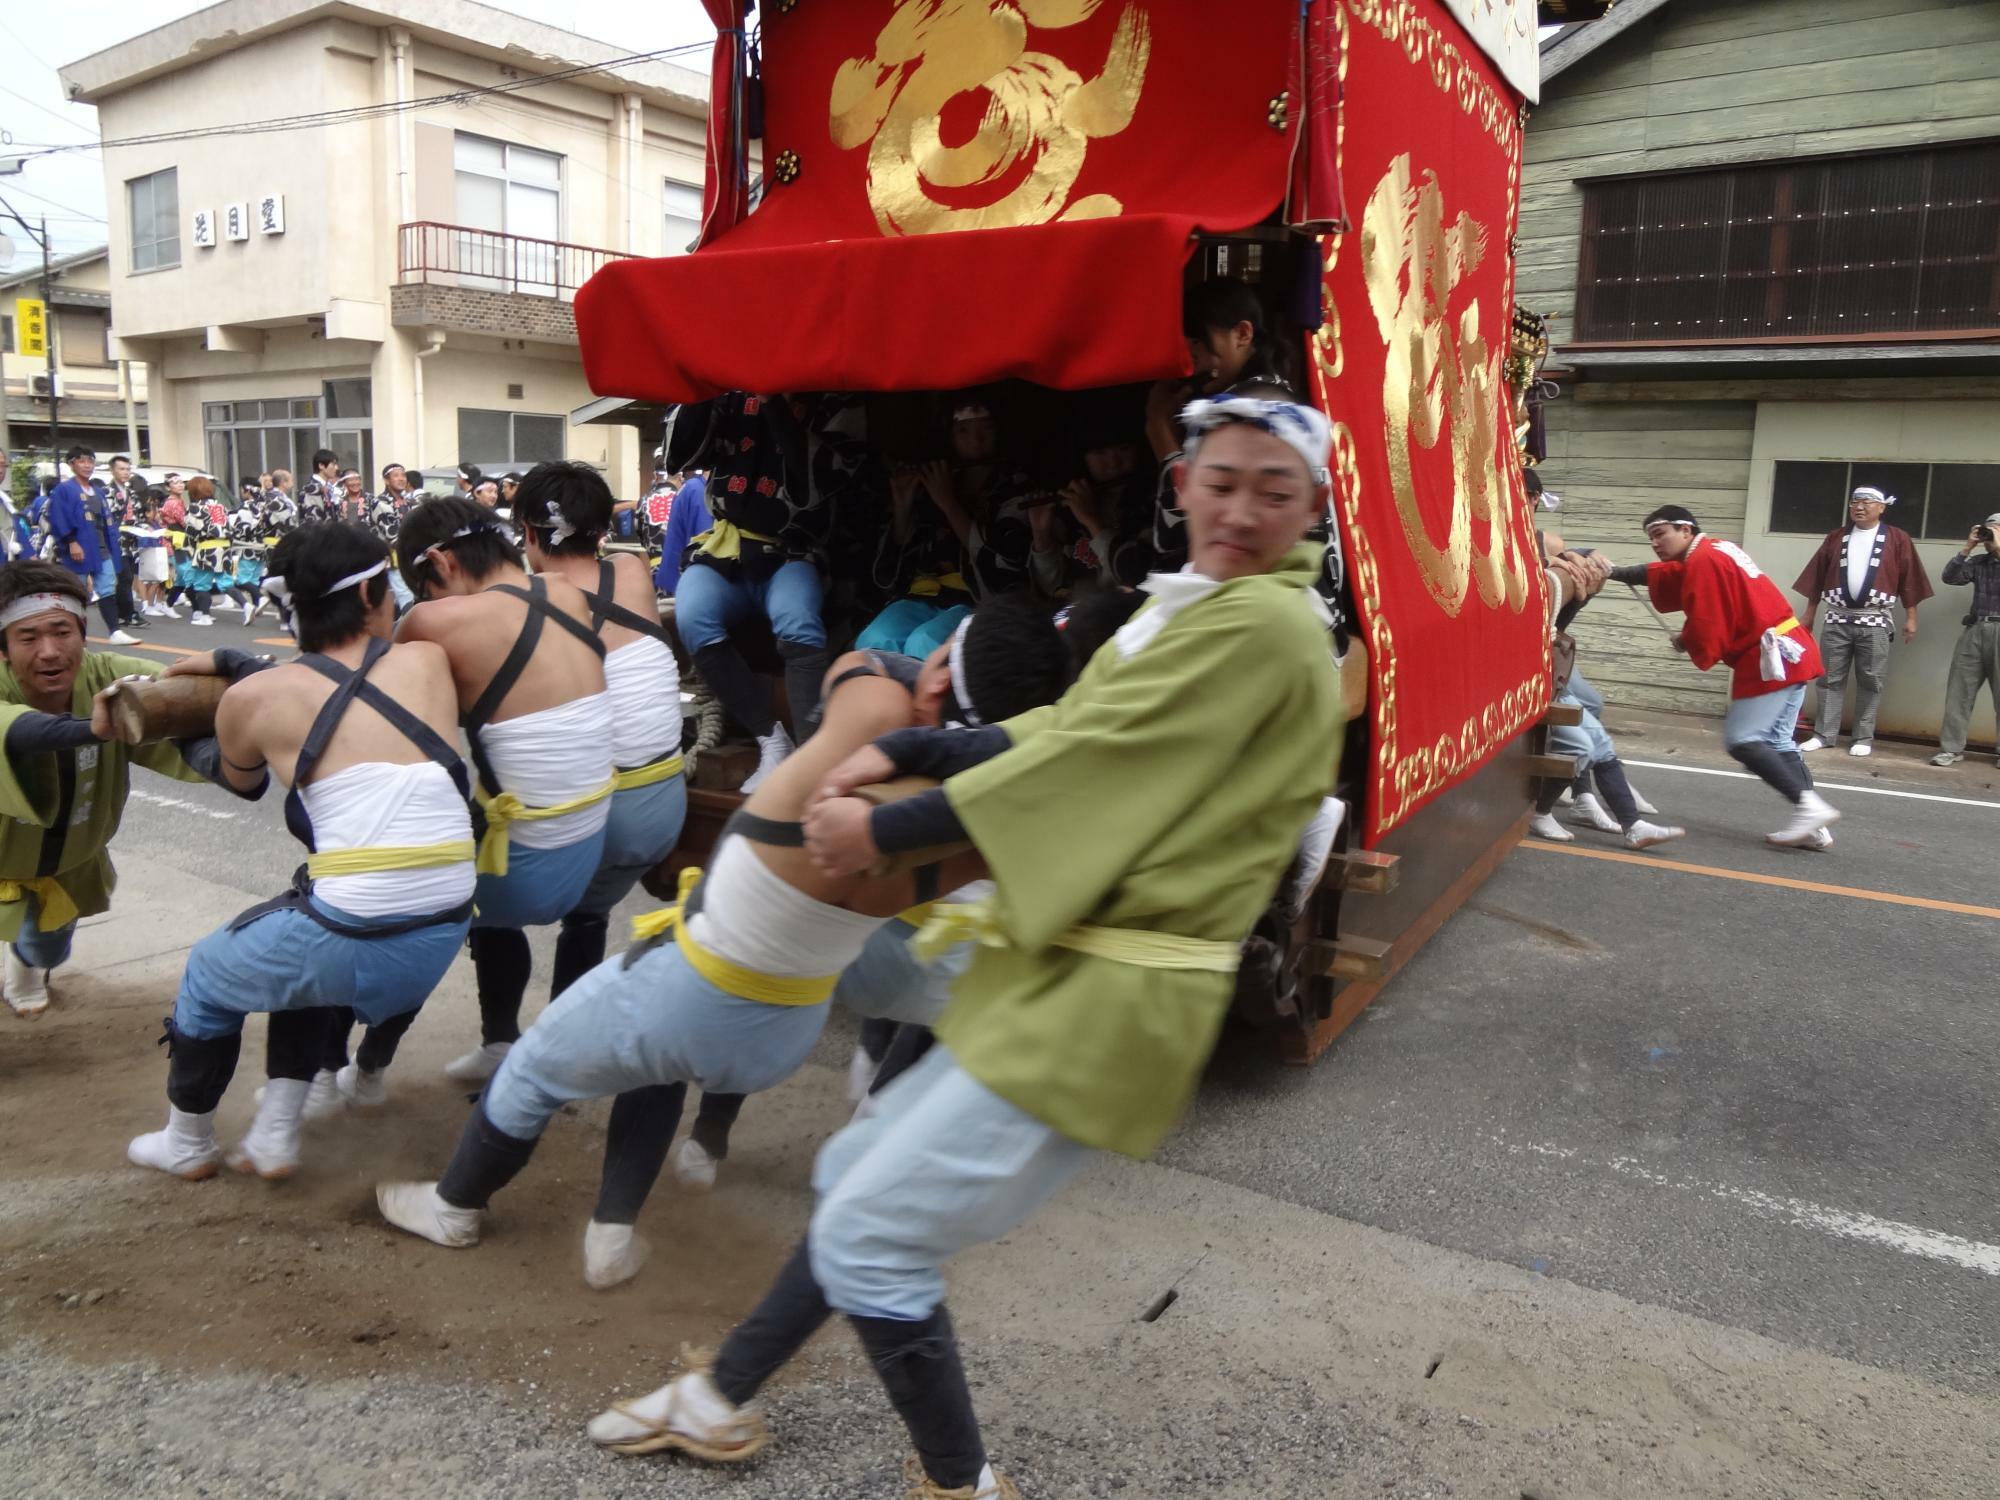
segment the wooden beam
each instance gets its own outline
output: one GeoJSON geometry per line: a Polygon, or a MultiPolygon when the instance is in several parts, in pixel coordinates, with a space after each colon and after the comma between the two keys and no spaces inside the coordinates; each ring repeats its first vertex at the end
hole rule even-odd
{"type": "Polygon", "coordinates": [[[1581,769],[1583,758],[1553,754],[1537,754],[1528,757],[1528,772],[1533,777],[1557,780],[1566,782],[1574,779],[1581,769]]]}
{"type": "Polygon", "coordinates": [[[1319,940],[1308,944],[1304,957],[1304,963],[1309,972],[1332,978],[1357,982],[1382,981],[1389,976],[1392,945],[1386,942],[1356,937],[1343,937],[1332,941],[1319,940]]]}
{"type": "Polygon", "coordinates": [[[1583,711],[1581,704],[1564,704],[1551,702],[1538,722],[1544,727],[1576,727],[1581,725],[1583,711]]]}
{"type": "Polygon", "coordinates": [[[1397,888],[1400,881],[1400,856],[1376,851],[1355,850],[1335,853],[1330,857],[1325,878],[1341,891],[1371,894],[1387,894],[1397,888]]]}

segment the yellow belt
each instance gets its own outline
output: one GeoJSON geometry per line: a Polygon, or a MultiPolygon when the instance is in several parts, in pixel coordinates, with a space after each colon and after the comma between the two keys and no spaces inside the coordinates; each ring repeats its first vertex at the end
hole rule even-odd
{"type": "Polygon", "coordinates": [[[1796,616],[1790,616],[1773,627],[1774,633],[1780,636],[1788,634],[1792,631],[1801,628],[1801,623],[1796,616]]]}
{"type": "Polygon", "coordinates": [[[701,869],[691,867],[681,871],[676,902],[672,906],[633,919],[634,941],[649,941],[673,930],[679,951],[698,974],[714,986],[740,998],[773,1005],[803,1006],[825,1002],[835,990],[840,975],[809,977],[772,976],[735,964],[703,947],[690,935],[684,920],[685,901],[701,879],[701,869]]]}
{"type": "Polygon", "coordinates": [[[908,591],[911,596],[925,598],[934,597],[947,590],[963,593],[970,592],[963,575],[955,571],[938,577],[921,576],[912,583],[908,591]]]}
{"type": "Polygon", "coordinates": [[[710,529],[693,538],[695,550],[698,554],[727,560],[739,559],[741,552],[741,542],[746,539],[770,545],[776,545],[776,538],[742,528],[729,521],[716,519],[710,529]]]}
{"type": "Polygon", "coordinates": [[[0,878],[0,904],[12,904],[24,901],[30,893],[38,898],[37,927],[46,932],[66,926],[78,920],[80,913],[73,899],[54,877],[39,877],[0,878]]]}
{"type": "Polygon", "coordinates": [[[481,788],[476,794],[487,819],[487,829],[479,844],[476,867],[477,873],[504,877],[508,873],[509,825],[515,822],[541,821],[579,811],[610,796],[616,787],[616,780],[609,780],[600,787],[579,797],[546,807],[530,807],[512,792],[504,792],[489,798],[481,788]]]}
{"type": "Polygon", "coordinates": [[[896,914],[896,920],[900,920],[913,927],[921,929],[928,923],[938,902],[928,901],[904,910],[896,914]]]}
{"type": "MultiPolygon", "coordinates": [[[[1241,944],[1138,929],[1121,929],[1079,924],[1053,938],[1050,945],[1119,963],[1162,970],[1234,973],[1240,965],[1241,944]]],[[[957,943],[970,940],[986,947],[1013,947],[988,902],[938,905],[910,944],[920,961],[931,962],[957,943]]]]}
{"type": "Polygon", "coordinates": [[[373,846],[314,852],[307,859],[308,874],[315,879],[319,878],[449,866],[475,859],[476,847],[471,839],[421,846],[373,846]]]}
{"type": "Polygon", "coordinates": [[[657,783],[679,775],[683,769],[684,761],[682,755],[677,754],[648,765],[628,770],[614,770],[613,787],[621,791],[657,783]]]}

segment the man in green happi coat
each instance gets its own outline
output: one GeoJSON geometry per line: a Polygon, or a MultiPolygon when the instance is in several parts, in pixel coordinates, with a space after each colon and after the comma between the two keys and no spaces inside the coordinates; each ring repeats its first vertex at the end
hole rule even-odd
{"type": "Polygon", "coordinates": [[[969,841],[986,860],[995,894],[983,905],[938,908],[933,944],[976,938],[976,954],[937,1027],[939,1046],[875,1096],[820,1152],[813,1179],[819,1202],[807,1236],[755,1312],[728,1337],[714,1363],[592,1420],[592,1439],[627,1454],[673,1448],[724,1462],[754,1453],[766,1439],[752,1401],[759,1388],[835,1310],[853,1325],[916,1445],[909,1495],[940,1500],[1009,1500],[1017,1491],[988,1464],[944,1299],[943,1261],[1019,1226],[1102,1148],[1141,1158],[1156,1150],[1189,1101],[1229,1006],[1242,943],[1274,894],[1334,779],[1343,715],[1324,608],[1312,590],[1322,559],[1302,538],[1326,510],[1329,423],[1314,408],[1230,394],[1192,404],[1182,416],[1190,436],[1175,478],[1191,547],[1189,569],[1147,580],[1148,603],[1095,656],[1063,700],[991,727],[893,732],[837,769],[805,823],[809,852],[828,873],[867,869],[883,856],[969,841]],[[940,778],[941,788],[876,808],[848,792],[901,774],[940,778]]]}
{"type": "Polygon", "coordinates": [[[77,920],[107,911],[117,878],[107,848],[122,816],[133,762],[180,781],[204,779],[171,742],[130,747],[114,739],[102,693],[117,678],[158,673],[157,666],[133,657],[85,650],[86,594],[81,580],[64,568],[30,560],[0,566],[0,636],[6,659],[0,670],[0,727],[5,753],[0,758],[0,939],[5,941],[5,1001],[21,1017],[38,1015],[48,1004],[47,971],[68,959],[77,920]]]}

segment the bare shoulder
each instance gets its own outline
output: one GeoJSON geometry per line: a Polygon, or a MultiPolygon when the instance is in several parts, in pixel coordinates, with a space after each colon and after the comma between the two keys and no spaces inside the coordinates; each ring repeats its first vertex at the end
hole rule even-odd
{"type": "Polygon", "coordinates": [[[837,686],[826,700],[823,719],[828,726],[868,723],[886,727],[894,727],[914,722],[914,701],[909,691],[893,679],[872,675],[852,677],[837,686]]]}
{"type": "Polygon", "coordinates": [[[615,579],[620,586],[630,585],[643,588],[650,592],[654,589],[654,579],[648,563],[636,554],[620,552],[611,554],[615,579]]]}

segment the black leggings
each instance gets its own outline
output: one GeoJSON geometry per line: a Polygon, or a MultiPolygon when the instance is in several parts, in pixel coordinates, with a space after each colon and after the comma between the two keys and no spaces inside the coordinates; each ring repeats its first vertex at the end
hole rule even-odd
{"type": "Polygon", "coordinates": [[[531,972],[531,955],[527,935],[520,929],[482,927],[471,929],[468,941],[474,966],[481,1016],[483,1043],[512,1043],[520,1039],[519,1015],[531,972]]]}

